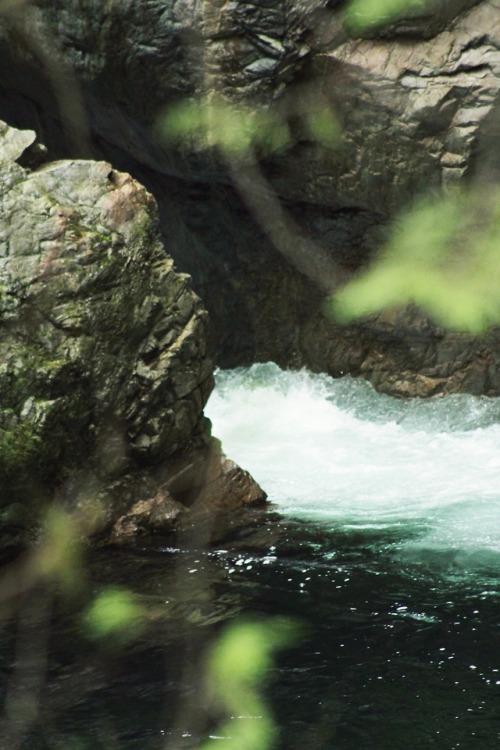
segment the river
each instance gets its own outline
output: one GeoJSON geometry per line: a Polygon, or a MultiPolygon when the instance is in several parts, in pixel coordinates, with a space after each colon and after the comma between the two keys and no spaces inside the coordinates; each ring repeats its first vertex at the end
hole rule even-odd
{"type": "Polygon", "coordinates": [[[367,748],[497,748],[500,733],[500,400],[460,395],[406,402],[376,393],[369,384],[349,378],[334,380],[324,375],[284,372],[270,364],[219,374],[217,388],[207,410],[228,454],[250,470],[285,515],[307,521],[324,535],[317,547],[301,560],[277,560],[261,568],[254,578],[263,577],[265,609],[296,615],[311,624],[313,634],[303,652],[296,652],[280,673],[279,713],[285,736],[284,747],[367,748]]]}
{"type": "MultiPolygon", "coordinates": [[[[227,622],[248,615],[263,621],[278,616],[300,623],[302,635],[297,644],[278,654],[264,691],[280,732],[277,750],[415,750],[423,748],[497,750],[500,737],[500,399],[459,395],[408,402],[377,394],[369,384],[349,378],[335,379],[306,372],[284,372],[271,363],[217,374],[217,386],[206,411],[227,454],[247,468],[268,492],[272,511],[249,513],[248,528],[216,548],[181,548],[162,543],[130,553],[103,550],[93,556],[89,575],[95,590],[110,583],[132,587],[152,609],[148,633],[123,650],[89,644],[69,626],[64,611],[55,618],[42,724],[21,745],[28,750],[107,748],[153,750],[198,747],[200,737],[217,734],[217,723],[206,723],[203,672],[205,648],[227,622]]],[[[237,750],[226,737],[221,746],[237,750]]]]}

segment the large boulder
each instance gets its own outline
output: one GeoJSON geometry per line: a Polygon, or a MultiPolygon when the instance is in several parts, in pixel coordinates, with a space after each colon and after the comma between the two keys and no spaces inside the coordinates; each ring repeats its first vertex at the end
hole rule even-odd
{"type": "Polygon", "coordinates": [[[210,342],[219,364],[226,366],[270,358],[284,365],[305,365],[337,375],[348,372],[370,378],[379,389],[402,395],[426,395],[439,391],[468,390],[477,393],[500,394],[498,335],[493,331],[481,340],[446,332],[412,308],[398,314],[375,317],[352,326],[338,326],[324,315],[324,290],[292,262],[286,252],[293,236],[308,237],[331,265],[331,278],[348,276],[366,265],[377,251],[388,225],[421,192],[442,192],[475,179],[497,179],[497,123],[500,64],[500,7],[495,3],[467,0],[435,2],[433,13],[414,13],[396,23],[354,35],[344,21],[345,1],[299,0],[277,5],[253,0],[227,4],[129,0],[119,3],[36,0],[0,22],[0,114],[39,130],[52,153],[100,154],[139,177],[155,195],[160,207],[161,229],[179,268],[189,272],[211,316],[210,342]],[[263,183],[251,185],[243,200],[232,185],[225,160],[213,149],[197,150],[161,141],[155,128],[161,113],[180,100],[217,94],[233,104],[268,110],[292,124],[290,141],[277,152],[262,156],[260,173],[287,213],[268,212],[264,225],[254,197],[263,183]],[[318,143],[307,126],[309,112],[332,112],[342,126],[336,144],[318,143]]]}
{"type": "MultiPolygon", "coordinates": [[[[207,314],[198,297],[191,290],[187,276],[176,272],[158,237],[156,205],[150,194],[127,174],[120,173],[104,162],[76,160],[43,164],[35,171],[27,171],[15,159],[28,160],[35,133],[19,132],[0,122],[0,507],[5,527],[27,528],[35,522],[38,510],[55,497],[80,513],[92,512],[93,533],[106,531],[137,503],[144,502],[142,527],[168,528],[188,505],[205,502],[200,495],[231,467],[214,442],[202,411],[213,385],[212,365],[206,351],[207,314]]],[[[216,490],[229,507],[235,493],[232,478],[225,483],[219,478],[216,490]]],[[[249,502],[263,499],[263,494],[242,470],[249,502]]]]}

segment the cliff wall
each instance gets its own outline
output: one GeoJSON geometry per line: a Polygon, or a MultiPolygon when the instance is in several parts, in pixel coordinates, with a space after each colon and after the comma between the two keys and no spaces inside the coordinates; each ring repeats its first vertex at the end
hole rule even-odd
{"type": "Polygon", "coordinates": [[[372,260],[398,212],[421,193],[439,194],[478,179],[497,180],[496,123],[500,68],[500,9],[494,2],[437,2],[432,10],[356,35],[345,21],[346,3],[323,0],[290,0],[279,5],[246,0],[238,3],[174,3],[169,0],[79,3],[75,0],[38,0],[3,18],[0,25],[0,112],[9,122],[35,128],[54,155],[100,156],[135,175],[154,194],[159,206],[162,235],[179,268],[189,274],[210,315],[209,345],[218,365],[230,366],[268,359],[293,367],[304,365],[336,375],[348,373],[368,378],[381,390],[399,395],[422,395],[460,390],[491,394],[500,394],[499,333],[493,329],[480,338],[447,332],[412,307],[340,326],[324,315],[325,289],[345,280],[372,260]],[[276,150],[257,149],[259,182],[253,183],[244,162],[230,164],[218,150],[164,141],[157,124],[179,101],[207,97],[270,113],[288,128],[289,138],[276,150]],[[327,143],[311,130],[311,113],[332,113],[340,128],[334,143],[327,143]],[[322,258],[322,271],[313,278],[293,258],[322,258]],[[261,194],[268,196],[274,211],[263,212],[261,194]]]}

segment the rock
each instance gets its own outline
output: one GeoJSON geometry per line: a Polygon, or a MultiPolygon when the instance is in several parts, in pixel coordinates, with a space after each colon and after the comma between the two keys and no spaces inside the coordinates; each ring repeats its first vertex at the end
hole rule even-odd
{"type": "Polygon", "coordinates": [[[192,513],[207,513],[212,514],[214,510],[226,512],[231,509],[238,509],[246,506],[260,505],[265,500],[265,496],[252,479],[250,475],[216,449],[211,455],[204,483],[195,501],[191,507],[192,513]]]}
{"type": "MultiPolygon", "coordinates": [[[[114,523],[110,536],[105,539],[116,544],[130,543],[138,537],[155,532],[166,534],[175,532],[182,537],[184,543],[207,544],[222,540],[231,529],[247,522],[244,516],[238,517],[238,510],[263,506],[267,496],[248,473],[224,455],[219,441],[213,438],[204,447],[186,451],[177,459],[161,465],[146,478],[142,477],[125,490],[131,498],[140,498],[114,523]]],[[[123,483],[119,482],[112,490],[113,495],[124,495],[123,483]]]]}
{"type": "Polygon", "coordinates": [[[179,516],[186,512],[186,508],[174,500],[167,490],[159,488],[154,496],[137,502],[129,509],[127,513],[116,520],[111,531],[110,540],[121,544],[129,542],[142,534],[149,534],[153,531],[164,533],[171,533],[179,516]]]}
{"type": "MultiPolygon", "coordinates": [[[[157,195],[164,222],[170,227],[177,226],[176,247],[186,249],[182,260],[192,269],[195,286],[209,308],[211,322],[211,347],[217,351],[217,362],[224,367],[233,367],[258,361],[275,361],[282,367],[308,367],[337,377],[348,374],[370,380],[380,391],[403,397],[462,391],[478,394],[496,395],[500,393],[500,331],[492,329],[480,337],[448,331],[434,324],[414,307],[385,313],[350,325],[337,325],[328,314],[328,306],[321,291],[297,272],[274,251],[270,242],[229,188],[197,185],[191,188],[178,181],[156,181],[157,195]]],[[[383,238],[387,226],[375,213],[355,209],[336,211],[333,215],[324,207],[319,211],[309,204],[286,205],[303,228],[326,246],[334,247],[342,266],[354,272],[373,258],[373,246],[383,238]]]]}
{"type": "MultiPolygon", "coordinates": [[[[15,162],[34,141],[34,133],[21,133],[0,124],[0,206],[0,509],[6,518],[5,526],[31,525],[41,508],[55,497],[81,516],[92,515],[92,533],[103,533],[114,524],[113,535],[130,534],[131,527],[157,529],[174,524],[177,506],[163,485],[190,456],[204,469],[212,442],[202,410],[213,384],[212,365],[206,351],[207,315],[198,297],[192,292],[186,276],[176,272],[158,237],[156,206],[150,194],[128,175],[115,171],[108,163],[77,160],[49,163],[31,173],[15,162]],[[21,521],[12,522],[13,503],[25,509],[21,521]],[[161,480],[152,475],[161,470],[161,480]]],[[[234,493],[230,476],[216,486],[221,495],[234,493]]],[[[187,487],[195,497],[205,485],[198,483],[187,487]]]]}
{"type": "Polygon", "coordinates": [[[260,508],[266,502],[267,496],[249,474],[224,455],[219,442],[213,440],[205,460],[202,475],[196,470],[197,479],[194,483],[198,491],[189,500],[189,514],[184,514],[179,520],[179,531],[184,544],[199,546],[222,541],[235,532],[235,528],[244,528],[248,522],[248,517],[243,513],[249,509],[260,508]]]}
{"type": "MultiPolygon", "coordinates": [[[[472,180],[498,179],[498,102],[500,74],[500,8],[497,3],[439,0],[433,13],[412,13],[397,22],[353,36],[343,22],[343,3],[323,0],[293,0],[284,6],[252,0],[228,4],[156,2],[106,4],[73,0],[37,0],[18,15],[5,16],[0,25],[0,112],[41,132],[50,152],[60,154],[98,153],[140,178],[158,200],[162,232],[179,268],[189,273],[211,316],[210,346],[219,364],[226,367],[270,358],[285,366],[306,366],[336,375],[348,373],[368,378],[381,390],[398,395],[421,395],[458,390],[499,395],[499,333],[492,330],[481,339],[447,333],[410,307],[394,316],[373,317],[351,326],[338,326],[324,315],[324,293],[283,257],[275,226],[284,221],[271,213],[266,229],[231,184],[225,160],[208,148],[194,152],[183,142],[176,146],[161,141],[154,126],[164,109],[187,97],[221,94],[230,102],[274,111],[294,126],[288,145],[261,156],[261,170],[274,194],[280,197],[294,235],[310,237],[332,264],[332,274],[345,278],[372,260],[393,217],[422,192],[446,192],[472,180]],[[316,141],[307,126],[307,114],[316,111],[334,113],[343,130],[336,146],[316,141]],[[72,110],[64,97],[72,90],[72,110]],[[81,122],[81,112],[86,114],[86,133],[81,122]]],[[[145,433],[136,442],[145,452],[156,449],[145,433]]],[[[191,418],[187,413],[178,419],[187,424],[191,418]]]]}
{"type": "MultiPolygon", "coordinates": [[[[251,0],[227,5],[162,2],[141,3],[127,2],[105,6],[93,0],[83,6],[75,0],[38,0],[17,16],[7,16],[0,27],[3,43],[0,54],[4,100],[16,90],[40,105],[53,118],[62,117],[60,81],[51,71],[55,64],[40,67],[37,56],[50,55],[79,86],[80,106],[87,115],[89,132],[158,172],[187,178],[228,181],[223,170],[208,153],[193,156],[185,147],[174,149],[154,135],[153,128],[164,109],[182,98],[217,92],[232,101],[267,107],[280,106],[300,111],[300,98],[308,108],[332,108],[343,124],[341,148],[323,148],[306,136],[298,120],[290,147],[275,157],[266,175],[281,197],[335,207],[356,207],[388,213],[421,191],[448,185],[476,166],[473,151],[481,135],[481,129],[498,95],[500,62],[500,7],[488,2],[439,2],[433,13],[413,15],[372,38],[349,38],[342,26],[342,10],[324,0],[294,0],[283,7],[251,0]]],[[[54,127],[46,121],[45,143],[53,141],[54,127]]]]}
{"type": "Polygon", "coordinates": [[[321,164],[325,174],[335,178],[323,186],[315,173],[320,165],[317,161],[312,168],[305,165],[310,155],[307,145],[288,162],[284,183],[296,186],[298,174],[306,175],[303,192],[317,202],[340,203],[382,211],[391,214],[423,191],[446,189],[481,169],[476,151],[487,124],[487,118],[498,97],[500,66],[500,8],[484,2],[459,15],[442,30],[428,39],[413,38],[410,44],[406,36],[387,39],[348,39],[339,44],[327,43],[322,55],[313,58],[312,76],[320,77],[343,124],[342,153],[324,154],[321,164]]]}

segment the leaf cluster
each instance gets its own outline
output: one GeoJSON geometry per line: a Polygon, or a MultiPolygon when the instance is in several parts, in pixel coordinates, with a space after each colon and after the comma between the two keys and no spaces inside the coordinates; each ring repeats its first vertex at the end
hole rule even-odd
{"type": "MultiPolygon", "coordinates": [[[[260,156],[266,156],[283,150],[293,145],[294,139],[287,111],[274,107],[251,107],[244,105],[232,105],[217,95],[196,100],[186,100],[171,107],[163,116],[159,124],[160,133],[167,142],[180,142],[186,147],[197,150],[218,148],[230,160],[245,160],[257,150],[260,156]]],[[[298,113],[305,131],[312,140],[326,147],[334,146],[340,132],[337,121],[331,109],[325,105],[307,109],[298,113]]]]}
{"type": "Polygon", "coordinates": [[[436,321],[449,329],[480,334],[490,326],[500,321],[500,299],[498,292],[500,285],[500,190],[475,188],[436,199],[427,198],[416,203],[395,225],[390,239],[373,266],[345,286],[333,299],[334,314],[344,321],[381,311],[385,308],[414,303],[421,307],[436,321]]]}

